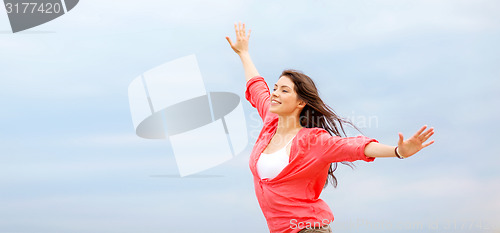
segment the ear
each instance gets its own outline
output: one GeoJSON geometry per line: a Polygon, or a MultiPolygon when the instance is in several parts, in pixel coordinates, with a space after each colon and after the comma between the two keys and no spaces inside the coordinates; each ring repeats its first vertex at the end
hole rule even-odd
{"type": "Polygon", "coordinates": [[[299,100],[299,102],[298,107],[302,108],[306,106],[306,102],[302,100],[299,100]]]}

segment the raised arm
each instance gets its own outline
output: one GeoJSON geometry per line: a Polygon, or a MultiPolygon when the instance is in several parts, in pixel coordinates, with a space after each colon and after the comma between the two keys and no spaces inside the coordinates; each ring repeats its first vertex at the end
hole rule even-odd
{"type": "MultiPolygon", "coordinates": [[[[427,126],[423,126],[420,130],[415,133],[412,137],[407,140],[403,140],[403,136],[402,133],[399,133],[399,139],[397,148],[397,152],[402,158],[407,158],[413,155],[422,149],[434,143],[434,140],[429,142],[425,143],[434,133],[434,129],[432,127],[424,132],[424,131],[427,126]]],[[[365,148],[364,152],[366,156],[371,157],[396,157],[396,147],[373,142],[370,142],[365,148]]]]}
{"type": "Polygon", "coordinates": [[[239,56],[242,62],[245,73],[245,77],[247,82],[252,78],[256,76],[260,76],[255,66],[252,61],[248,50],[248,46],[251,30],[248,31],[248,34],[246,34],[245,29],[245,24],[240,22],[234,25],[236,34],[236,41],[234,44],[231,40],[227,35],[226,38],[229,43],[231,47],[239,56]]]}

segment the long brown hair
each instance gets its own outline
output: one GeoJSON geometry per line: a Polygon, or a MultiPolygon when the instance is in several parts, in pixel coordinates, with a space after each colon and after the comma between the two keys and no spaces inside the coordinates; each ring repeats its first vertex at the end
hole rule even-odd
{"type": "MultiPolygon", "coordinates": [[[[279,77],[285,76],[290,78],[295,85],[294,89],[300,99],[306,102],[306,106],[302,110],[300,114],[299,119],[301,126],[308,128],[312,128],[316,127],[325,129],[331,135],[335,135],[341,137],[346,137],[343,124],[347,124],[353,126],[356,130],[360,131],[353,123],[346,119],[339,117],[332,108],[325,104],[319,96],[316,86],[311,78],[300,71],[292,69],[285,69],[279,77]]],[[[333,172],[337,169],[337,163],[331,163],[328,173],[328,177],[323,188],[324,190],[327,186],[330,179],[335,189],[338,182],[333,172]]],[[[343,164],[353,168],[354,164],[350,162],[340,162],[343,164]]]]}

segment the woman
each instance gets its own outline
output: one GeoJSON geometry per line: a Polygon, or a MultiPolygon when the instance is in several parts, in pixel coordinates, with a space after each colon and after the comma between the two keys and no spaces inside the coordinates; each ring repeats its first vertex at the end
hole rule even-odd
{"type": "Polygon", "coordinates": [[[332,178],[335,187],[336,181],[331,164],[338,162],[349,164],[357,160],[371,162],[378,157],[389,157],[408,158],[435,141],[425,143],[434,132],[432,127],[425,131],[425,125],[408,140],[403,140],[403,135],[399,133],[398,147],[380,144],[377,140],[363,136],[351,137],[342,137],[341,131],[345,135],[342,123],[350,123],[341,119],[320,99],[314,82],[305,74],[292,70],[284,70],[270,95],[266,81],[259,74],[250,57],[248,50],[248,43],[251,30],[246,35],[245,24],[238,23],[235,27],[236,40],[233,44],[230,38],[226,37],[231,47],[239,56],[243,65],[247,82],[245,96],[252,106],[256,108],[264,124],[250,156],[249,166],[254,177],[255,193],[271,233],[282,233],[331,232],[330,223],[334,220],[332,212],[326,203],[318,197],[328,182],[328,175],[332,178]]]}

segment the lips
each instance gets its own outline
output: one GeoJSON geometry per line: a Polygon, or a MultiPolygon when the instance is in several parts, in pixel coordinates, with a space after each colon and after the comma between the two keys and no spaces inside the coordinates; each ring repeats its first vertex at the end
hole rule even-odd
{"type": "Polygon", "coordinates": [[[280,104],[282,103],[274,99],[273,100],[272,98],[271,103],[280,104]]]}

